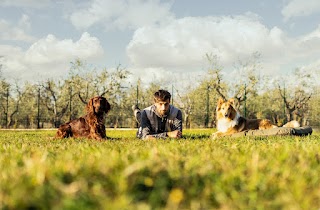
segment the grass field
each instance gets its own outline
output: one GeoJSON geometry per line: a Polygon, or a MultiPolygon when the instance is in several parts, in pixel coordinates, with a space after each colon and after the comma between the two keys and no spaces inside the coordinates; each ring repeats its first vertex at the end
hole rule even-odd
{"type": "Polygon", "coordinates": [[[107,130],[107,135],[113,139],[102,142],[92,140],[80,139],[57,140],[51,139],[56,131],[0,131],[0,209],[137,209],[273,209],[301,209],[316,210],[320,209],[320,134],[316,133],[305,137],[264,137],[211,140],[209,137],[212,130],[190,130],[184,131],[184,139],[173,140],[142,141],[135,138],[135,131],[107,130]]]}

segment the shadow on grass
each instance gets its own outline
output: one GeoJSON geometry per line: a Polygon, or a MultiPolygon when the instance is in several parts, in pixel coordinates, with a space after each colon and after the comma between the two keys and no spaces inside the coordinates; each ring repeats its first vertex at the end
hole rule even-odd
{"type": "Polygon", "coordinates": [[[199,140],[210,139],[211,134],[184,134],[182,138],[182,139],[195,140],[199,140]]]}

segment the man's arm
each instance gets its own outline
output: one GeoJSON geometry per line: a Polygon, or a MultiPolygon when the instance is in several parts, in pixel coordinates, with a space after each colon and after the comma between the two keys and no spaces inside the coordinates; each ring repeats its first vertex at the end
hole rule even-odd
{"type": "Polygon", "coordinates": [[[174,129],[172,130],[179,130],[182,134],[182,113],[179,109],[177,116],[174,120],[173,126],[174,124],[174,129]]]}
{"type": "Polygon", "coordinates": [[[139,135],[141,139],[166,139],[167,137],[174,138],[181,138],[182,134],[182,113],[179,109],[177,116],[174,120],[173,124],[173,128],[171,132],[167,132],[159,133],[155,134],[153,130],[150,122],[145,111],[144,110],[141,114],[141,130],[139,130],[139,135]]]}
{"type": "Polygon", "coordinates": [[[155,134],[150,136],[149,134],[149,137],[160,138],[167,138],[165,137],[175,138],[177,139],[182,137],[182,112],[179,110],[176,117],[173,121],[172,131],[163,133],[155,134]]]}
{"type": "Polygon", "coordinates": [[[162,133],[154,134],[154,132],[152,128],[151,124],[147,116],[146,111],[142,111],[141,116],[141,129],[139,131],[139,137],[142,139],[165,139],[167,137],[167,133],[166,132],[162,133]]]}
{"type": "Polygon", "coordinates": [[[171,132],[167,132],[167,135],[172,138],[181,138],[182,136],[182,112],[179,110],[177,114],[177,117],[174,119],[173,124],[173,128],[171,132]]]}

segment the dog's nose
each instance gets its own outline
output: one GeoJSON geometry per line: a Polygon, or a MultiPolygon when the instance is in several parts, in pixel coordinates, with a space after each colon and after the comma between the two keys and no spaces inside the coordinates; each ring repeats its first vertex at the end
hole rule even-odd
{"type": "Polygon", "coordinates": [[[228,117],[228,114],[223,115],[226,117],[228,117]]]}

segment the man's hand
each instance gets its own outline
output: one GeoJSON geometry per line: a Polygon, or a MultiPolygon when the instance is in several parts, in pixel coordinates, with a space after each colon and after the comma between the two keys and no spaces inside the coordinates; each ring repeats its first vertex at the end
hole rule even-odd
{"type": "Polygon", "coordinates": [[[179,130],[174,130],[176,131],[167,132],[168,137],[173,138],[181,138],[182,136],[182,132],[179,130]]]}

